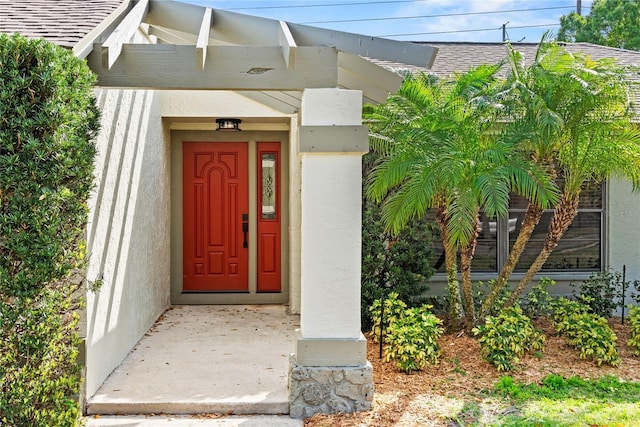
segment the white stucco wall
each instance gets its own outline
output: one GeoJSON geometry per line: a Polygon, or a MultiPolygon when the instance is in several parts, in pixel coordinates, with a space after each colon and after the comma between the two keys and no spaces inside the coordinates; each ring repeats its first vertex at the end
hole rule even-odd
{"type": "Polygon", "coordinates": [[[614,271],[621,271],[626,264],[627,281],[640,280],[640,194],[632,192],[631,183],[617,179],[612,179],[608,186],[608,208],[607,221],[609,230],[608,235],[608,264],[614,271]]]}
{"type": "Polygon", "coordinates": [[[214,124],[213,118],[224,117],[284,117],[285,115],[258,102],[250,99],[237,92],[227,91],[178,91],[168,90],[162,92],[162,117],[208,118],[214,124]]]}
{"type": "Polygon", "coordinates": [[[165,309],[169,303],[169,144],[163,138],[159,93],[152,91],[111,89],[97,91],[98,102],[102,113],[100,134],[97,139],[96,184],[91,201],[87,235],[89,256],[88,280],[103,279],[99,292],[87,294],[86,325],[86,396],[91,397],[106,378],[165,309]]]}

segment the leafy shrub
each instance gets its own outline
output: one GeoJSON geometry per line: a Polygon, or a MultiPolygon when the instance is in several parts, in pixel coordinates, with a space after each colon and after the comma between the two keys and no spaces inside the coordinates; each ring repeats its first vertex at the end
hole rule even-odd
{"type": "Polygon", "coordinates": [[[622,302],[623,278],[621,272],[614,272],[609,269],[595,273],[578,285],[571,283],[572,288],[579,288],[579,293],[573,292],[574,296],[577,300],[590,307],[591,311],[597,315],[607,318],[612,317],[615,310],[621,306],[622,302]]]}
{"type": "MultiPolygon", "coordinates": [[[[496,282],[493,279],[486,283],[481,281],[474,284],[474,306],[476,313],[480,312],[482,304],[496,282]]],[[[511,294],[511,290],[508,286],[504,286],[500,291],[493,305],[489,311],[488,309],[487,315],[494,316],[499,314],[501,308],[504,307],[511,294]]]]}
{"type": "Polygon", "coordinates": [[[640,306],[635,306],[630,309],[628,320],[630,325],[630,329],[631,335],[629,340],[627,344],[633,351],[636,356],[640,356],[640,306]]]}
{"type": "Polygon", "coordinates": [[[631,293],[631,297],[633,302],[636,304],[640,304],[640,280],[634,280],[633,282],[629,282],[629,281],[625,282],[625,291],[629,289],[630,289],[632,285],[635,291],[635,292],[631,293]]]}
{"type": "Polygon", "coordinates": [[[0,34],[0,190],[0,343],[0,426],[75,426],[79,415],[78,394],[80,383],[79,367],[76,363],[78,340],[76,329],[78,318],[72,311],[79,306],[72,296],[81,284],[78,273],[84,266],[84,234],[87,212],[87,200],[93,179],[92,173],[95,148],[91,141],[98,130],[98,112],[92,92],[94,77],[84,62],[68,51],[41,40],[30,40],[21,36],[0,34]]]}
{"type": "Polygon", "coordinates": [[[542,350],[545,339],[544,335],[535,330],[529,318],[523,314],[522,309],[518,305],[503,310],[496,316],[487,316],[484,324],[473,329],[474,334],[480,336],[481,354],[500,371],[511,371],[524,353],[533,350],[542,350]]]}
{"type": "Polygon", "coordinates": [[[552,319],[558,332],[563,333],[565,332],[565,328],[569,325],[568,321],[574,316],[589,313],[590,308],[576,301],[567,299],[568,298],[560,297],[553,300],[550,305],[552,319]]]}
{"type": "MultiPolygon", "coordinates": [[[[385,231],[381,215],[381,209],[379,205],[369,200],[363,199],[362,253],[361,302],[361,316],[363,330],[370,330],[373,324],[373,319],[369,310],[375,299],[382,298],[386,293],[395,292],[410,307],[416,307],[426,302],[425,294],[428,289],[426,281],[434,273],[430,263],[432,252],[430,244],[433,234],[432,225],[424,219],[414,220],[397,236],[392,236],[385,231]]],[[[375,153],[370,153],[364,157],[363,168],[363,183],[366,182],[366,177],[375,158],[375,153]]]]}
{"type": "Polygon", "coordinates": [[[384,349],[385,361],[395,361],[396,367],[403,372],[409,372],[422,369],[429,363],[437,363],[440,352],[438,341],[443,332],[442,321],[429,311],[431,307],[426,304],[421,307],[407,309],[402,316],[395,321],[390,328],[390,332],[386,340],[386,345],[384,349]]]}
{"type": "Polygon", "coordinates": [[[382,322],[382,335],[385,336],[389,335],[391,328],[396,321],[402,317],[405,313],[407,306],[402,300],[400,300],[397,292],[391,292],[384,300],[380,299],[375,300],[369,310],[373,320],[372,333],[374,342],[378,342],[381,332],[381,320],[382,322]],[[384,314],[383,311],[383,303],[384,305],[384,314]]]}
{"type": "Polygon", "coordinates": [[[605,318],[590,312],[590,308],[576,301],[569,300],[565,298],[559,298],[552,304],[553,314],[553,319],[557,331],[567,337],[569,344],[576,348],[580,351],[580,358],[593,360],[599,365],[606,363],[616,367],[620,361],[616,343],[617,337],[605,318]]]}
{"type": "Polygon", "coordinates": [[[0,425],[15,426],[74,426],[80,414],[77,399],[80,368],[76,361],[80,340],[75,330],[79,316],[71,310],[71,299],[64,290],[54,289],[47,289],[36,299],[20,299],[16,305],[3,304],[0,308],[0,327],[6,337],[2,345],[3,354],[0,358],[0,370],[3,374],[0,383],[2,394],[0,398],[0,425]],[[20,330],[14,333],[5,333],[11,322],[20,330]]]}
{"type": "Polygon", "coordinates": [[[555,282],[547,277],[542,277],[538,284],[533,286],[526,296],[523,310],[527,316],[531,317],[544,316],[548,316],[551,312],[551,305],[553,300],[548,291],[549,286],[555,285],[555,282]]]}
{"type": "Polygon", "coordinates": [[[606,363],[616,367],[620,362],[619,356],[616,344],[617,337],[605,318],[589,313],[572,315],[563,325],[564,333],[567,337],[570,344],[575,347],[580,351],[580,358],[593,360],[599,365],[606,363]]]}

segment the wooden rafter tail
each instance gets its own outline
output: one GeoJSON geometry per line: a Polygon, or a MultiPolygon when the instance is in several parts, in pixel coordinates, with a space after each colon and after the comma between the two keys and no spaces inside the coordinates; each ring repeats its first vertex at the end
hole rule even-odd
{"type": "Polygon", "coordinates": [[[119,24],[102,45],[102,67],[110,69],[116,61],[121,53],[123,44],[130,40],[140,25],[143,19],[149,11],[149,0],[140,0],[119,24]]]}
{"type": "Polygon", "coordinates": [[[212,24],[212,8],[206,8],[202,20],[196,45],[196,61],[198,69],[202,71],[205,68],[206,56],[209,40],[210,31],[212,24]]]}
{"type": "Polygon", "coordinates": [[[282,49],[284,60],[287,66],[287,69],[291,70],[295,68],[295,61],[297,45],[293,36],[287,23],[283,21],[279,21],[280,27],[279,25],[280,30],[278,36],[278,41],[282,49]]]}

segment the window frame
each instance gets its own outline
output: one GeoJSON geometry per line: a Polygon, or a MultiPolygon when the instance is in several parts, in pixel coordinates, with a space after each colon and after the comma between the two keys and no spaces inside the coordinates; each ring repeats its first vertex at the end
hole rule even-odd
{"type": "MultiPolygon", "coordinates": [[[[545,276],[557,281],[565,281],[584,280],[589,278],[594,273],[605,270],[609,264],[608,256],[609,214],[609,183],[607,179],[602,182],[602,202],[600,208],[584,208],[578,207],[578,213],[587,212],[600,213],[600,269],[560,270],[541,270],[536,277],[545,276]]],[[[497,245],[496,256],[497,271],[474,271],[472,262],[472,276],[474,281],[487,281],[496,278],[507,259],[509,251],[508,217],[498,219],[496,245],[497,245]]],[[[443,271],[438,271],[431,277],[431,281],[435,282],[446,281],[446,273],[443,271]]],[[[518,280],[524,276],[527,271],[521,270],[515,270],[511,275],[510,280],[518,280]]],[[[515,212],[521,213],[526,212],[526,208],[510,208],[508,213],[515,212]]],[[[552,209],[546,209],[545,213],[555,211],[552,209]]],[[[439,233],[435,236],[439,240],[439,233]]]]}

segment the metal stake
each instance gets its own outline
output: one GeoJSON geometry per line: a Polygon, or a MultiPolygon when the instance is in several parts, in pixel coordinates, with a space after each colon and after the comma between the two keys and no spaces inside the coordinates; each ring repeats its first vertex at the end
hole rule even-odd
{"type": "Polygon", "coordinates": [[[624,326],[625,310],[625,303],[626,283],[626,265],[623,265],[622,280],[622,311],[621,322],[624,326]]]}

